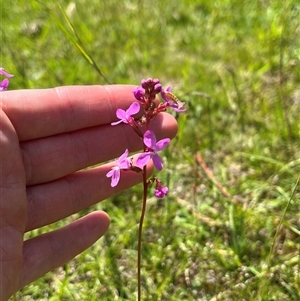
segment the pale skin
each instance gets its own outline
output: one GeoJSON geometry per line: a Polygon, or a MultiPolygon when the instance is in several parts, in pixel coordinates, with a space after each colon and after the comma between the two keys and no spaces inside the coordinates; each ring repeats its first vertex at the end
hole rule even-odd
{"type": "MultiPolygon", "coordinates": [[[[135,86],[114,85],[110,86],[71,86],[52,89],[7,91],[0,93],[1,106],[0,127],[0,242],[0,301],[6,300],[21,288],[57,267],[62,265],[97,241],[109,228],[109,216],[105,212],[95,211],[60,229],[23,241],[24,233],[62,219],[90,206],[142,181],[141,173],[124,172],[117,187],[112,188],[106,174],[114,163],[107,163],[91,169],[82,170],[86,167],[117,158],[128,148],[130,152],[141,150],[143,146],[142,141],[128,125],[111,126],[110,123],[117,120],[115,113],[117,108],[127,109],[134,99],[132,92],[135,86]]],[[[171,115],[162,113],[153,121],[152,128],[158,139],[175,137],[178,125],[171,115]]],[[[149,174],[153,167],[149,166],[149,174]]]]}

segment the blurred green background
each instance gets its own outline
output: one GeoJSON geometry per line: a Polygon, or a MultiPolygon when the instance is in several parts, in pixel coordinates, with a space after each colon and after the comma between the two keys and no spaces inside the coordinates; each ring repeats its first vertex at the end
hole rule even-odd
{"type": "MultiPolygon", "coordinates": [[[[227,0],[186,0],[66,1],[21,1],[1,0],[1,48],[0,65],[16,76],[11,79],[9,89],[44,88],[60,85],[122,83],[139,85],[141,78],[158,77],[166,88],[170,84],[175,94],[187,104],[188,112],[177,116],[179,127],[178,136],[164,153],[166,166],[160,176],[170,187],[169,197],[158,201],[150,196],[144,229],[143,250],[143,300],[300,300],[300,190],[298,181],[300,172],[300,3],[296,0],[255,0],[251,1],[227,0]]],[[[104,209],[112,218],[109,232],[91,248],[65,265],[22,289],[18,294],[19,300],[135,300],[137,291],[136,270],[137,229],[140,211],[142,191],[141,186],[137,186],[61,222],[28,233],[28,237],[55,229],[93,210],[104,209]]]]}

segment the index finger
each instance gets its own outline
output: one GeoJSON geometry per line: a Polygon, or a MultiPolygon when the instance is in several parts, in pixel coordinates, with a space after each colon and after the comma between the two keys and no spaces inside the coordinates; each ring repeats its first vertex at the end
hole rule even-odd
{"type": "Polygon", "coordinates": [[[8,116],[17,132],[20,141],[29,140],[48,136],[103,124],[108,124],[116,120],[116,108],[127,108],[135,99],[132,92],[135,86],[127,85],[109,85],[103,86],[95,85],[93,86],[67,86],[47,89],[18,90],[1,93],[2,108],[8,116]]]}

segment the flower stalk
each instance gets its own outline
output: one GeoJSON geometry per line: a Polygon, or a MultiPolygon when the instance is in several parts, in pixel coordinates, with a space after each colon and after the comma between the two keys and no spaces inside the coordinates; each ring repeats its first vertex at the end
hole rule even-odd
{"type": "Polygon", "coordinates": [[[146,171],[146,166],[144,166],[143,171],[143,196],[141,212],[139,224],[138,235],[138,248],[137,253],[138,251],[137,268],[138,290],[138,301],[142,300],[141,299],[141,266],[142,250],[141,252],[142,244],[142,236],[143,226],[146,210],[148,187],[146,171]]]}
{"type": "Polygon", "coordinates": [[[111,123],[114,126],[123,123],[129,125],[142,140],[144,145],[143,150],[138,156],[135,164],[127,158],[130,151],[126,149],[124,153],[116,161],[116,165],[105,175],[111,179],[111,186],[114,187],[118,184],[121,176],[122,170],[130,170],[136,172],[142,172],[143,182],[143,194],[141,212],[138,230],[138,247],[137,270],[138,292],[138,301],[141,301],[141,290],[142,286],[141,275],[142,247],[142,243],[143,225],[145,217],[148,191],[150,185],[155,184],[154,195],[158,198],[164,198],[169,192],[168,187],[163,186],[161,180],[156,177],[148,179],[147,174],[147,165],[151,160],[155,168],[160,172],[163,168],[163,161],[158,153],[170,144],[170,138],[165,138],[157,141],[155,134],[149,129],[151,121],[160,113],[165,111],[170,108],[177,112],[185,112],[184,103],[180,101],[171,91],[170,87],[164,89],[158,79],[149,78],[141,80],[141,86],[134,89],[133,94],[137,101],[133,102],[127,110],[117,109],[116,115],[119,120],[111,123]],[[141,106],[143,111],[143,116],[135,120],[134,115],[140,112],[141,106]],[[164,101],[157,105],[155,101],[159,93],[164,101]]]}

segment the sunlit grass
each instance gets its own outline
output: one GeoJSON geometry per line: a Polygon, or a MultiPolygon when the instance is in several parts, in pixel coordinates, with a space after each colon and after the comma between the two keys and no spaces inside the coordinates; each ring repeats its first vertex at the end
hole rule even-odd
{"type": "MultiPolygon", "coordinates": [[[[296,0],[280,1],[193,1],[189,0],[179,1],[59,1],[86,50],[110,82],[137,84],[144,77],[159,77],[165,86],[171,85],[175,94],[183,101],[187,102],[188,112],[178,117],[179,133],[165,153],[166,168],[161,176],[171,189],[170,196],[163,201],[150,198],[146,217],[143,250],[143,300],[299,300],[300,274],[300,188],[295,186],[300,173],[300,84],[300,34],[299,25],[300,5],[296,0]],[[196,159],[198,153],[208,169],[203,169],[196,159]]],[[[70,262],[21,290],[18,295],[20,300],[135,300],[137,291],[136,270],[137,229],[142,197],[142,187],[138,186],[58,223],[35,231],[31,235],[57,228],[92,210],[103,209],[108,212],[112,220],[109,232],[91,248],[70,262]]],[[[1,4],[1,66],[16,76],[11,82],[11,89],[40,88],[72,84],[106,84],[104,80],[74,45],[69,35],[74,36],[56,1],[47,5],[60,23],[38,2],[7,0],[1,4]],[[69,34],[62,32],[61,23],[69,34]]]]}

